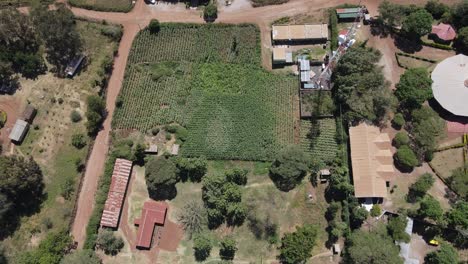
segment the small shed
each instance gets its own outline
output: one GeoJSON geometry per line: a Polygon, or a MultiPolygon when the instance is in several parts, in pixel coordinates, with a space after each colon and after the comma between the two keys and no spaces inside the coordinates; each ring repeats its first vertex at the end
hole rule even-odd
{"type": "Polygon", "coordinates": [[[179,144],[174,144],[173,146],[172,144],[171,153],[173,155],[178,155],[180,146],[179,144]]]}
{"type": "Polygon", "coordinates": [[[333,244],[333,253],[339,255],[341,253],[341,249],[339,244],[335,243],[337,244],[333,244]]]}
{"type": "Polygon", "coordinates": [[[322,182],[326,182],[331,175],[331,173],[329,169],[323,169],[319,171],[319,175],[321,183],[322,182]]]}
{"type": "Polygon", "coordinates": [[[157,154],[158,152],[158,148],[156,144],[150,144],[150,145],[145,151],[146,154],[157,154]]]}
{"type": "Polygon", "coordinates": [[[339,19],[346,20],[351,20],[359,17],[361,8],[339,8],[341,9],[336,9],[336,12],[339,19]]]}
{"type": "Polygon", "coordinates": [[[78,69],[82,63],[85,57],[84,55],[78,55],[68,64],[66,69],[65,72],[68,78],[69,77],[73,77],[76,73],[78,69]]]}
{"type": "Polygon", "coordinates": [[[273,49],[273,64],[282,64],[291,63],[293,62],[292,53],[292,52],[283,47],[276,47],[274,48],[273,49]]]}
{"type": "Polygon", "coordinates": [[[29,125],[26,121],[19,119],[17,119],[17,120],[9,136],[9,137],[13,142],[17,143],[21,143],[26,135],[28,131],[29,127],[29,125]]]}
{"type": "Polygon", "coordinates": [[[28,104],[23,112],[21,116],[23,120],[24,120],[30,124],[32,124],[33,121],[36,115],[37,111],[32,105],[28,104]]]}

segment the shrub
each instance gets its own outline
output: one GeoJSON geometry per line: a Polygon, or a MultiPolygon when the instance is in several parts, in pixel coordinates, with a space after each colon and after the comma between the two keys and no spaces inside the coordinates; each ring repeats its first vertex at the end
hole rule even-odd
{"type": "Polygon", "coordinates": [[[392,124],[394,128],[399,130],[400,129],[405,125],[405,121],[403,115],[400,113],[396,113],[392,121],[392,124]]]}
{"type": "Polygon", "coordinates": [[[113,40],[117,42],[120,41],[121,38],[123,34],[122,28],[119,24],[119,26],[115,25],[108,25],[110,26],[106,26],[101,29],[101,34],[108,37],[113,40]]]}
{"type": "Polygon", "coordinates": [[[149,24],[148,28],[150,32],[154,34],[154,33],[158,33],[160,30],[160,22],[156,19],[152,19],[149,24]]]}
{"type": "Polygon", "coordinates": [[[299,184],[307,173],[310,158],[299,148],[296,146],[289,146],[281,151],[270,167],[270,177],[277,187],[278,188],[283,191],[287,191],[291,190],[298,184],[299,184]]]}
{"type": "Polygon", "coordinates": [[[75,148],[80,149],[86,146],[87,142],[86,141],[85,135],[81,134],[74,134],[72,137],[72,144],[75,148]]]}
{"type": "Polygon", "coordinates": [[[210,21],[214,21],[217,17],[217,15],[218,11],[217,6],[215,2],[211,2],[204,8],[203,15],[205,20],[210,21]]]}
{"type": "Polygon", "coordinates": [[[106,253],[104,254],[111,255],[116,255],[123,248],[124,244],[123,239],[119,237],[114,236],[113,232],[109,230],[104,229],[99,233],[97,238],[96,245],[106,253]]]}
{"type": "Polygon", "coordinates": [[[220,246],[219,255],[221,259],[226,260],[233,260],[237,249],[236,241],[231,237],[227,236],[221,241],[220,246]]]}
{"type": "Polygon", "coordinates": [[[167,133],[165,137],[167,141],[171,140],[172,139],[172,135],[168,133],[167,133]]]}
{"type": "Polygon", "coordinates": [[[431,188],[435,181],[432,175],[428,173],[424,173],[426,174],[421,175],[418,180],[409,187],[409,190],[407,200],[410,202],[414,202],[419,200],[423,198],[429,189],[431,188]]]}
{"type": "Polygon", "coordinates": [[[213,242],[209,236],[205,234],[206,235],[199,235],[194,238],[194,247],[193,245],[195,259],[198,261],[203,261],[207,259],[210,255],[212,247],[213,242]]]}
{"type": "Polygon", "coordinates": [[[419,164],[419,162],[415,154],[408,146],[404,145],[397,150],[397,151],[394,157],[394,159],[397,165],[402,169],[407,171],[411,171],[413,168],[419,164]]]}
{"type": "Polygon", "coordinates": [[[371,209],[370,211],[370,215],[373,217],[376,217],[380,215],[381,213],[381,209],[379,205],[378,204],[374,204],[371,209]]]}
{"type": "Polygon", "coordinates": [[[82,120],[82,116],[81,115],[78,111],[74,110],[71,113],[70,117],[72,122],[76,123],[81,121],[82,120]]]}
{"type": "Polygon", "coordinates": [[[0,111],[0,128],[4,128],[3,127],[5,124],[7,120],[7,115],[5,111],[1,110],[0,111]]]}
{"type": "Polygon", "coordinates": [[[158,128],[154,128],[151,130],[151,134],[154,136],[156,136],[160,131],[160,129],[158,128]]]}
{"type": "Polygon", "coordinates": [[[387,230],[390,236],[396,241],[401,241],[406,242],[406,243],[410,241],[410,237],[405,231],[407,223],[407,218],[403,215],[399,215],[401,216],[390,218],[387,226],[387,230]]]}
{"type": "Polygon", "coordinates": [[[410,141],[409,137],[407,133],[403,131],[401,131],[396,134],[393,140],[393,143],[395,147],[399,148],[405,145],[408,145],[410,141]]]}

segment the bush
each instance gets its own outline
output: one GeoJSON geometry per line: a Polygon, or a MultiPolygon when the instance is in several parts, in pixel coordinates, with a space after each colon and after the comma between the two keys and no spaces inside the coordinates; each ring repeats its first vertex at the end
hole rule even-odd
{"type": "Polygon", "coordinates": [[[203,261],[207,259],[210,255],[212,247],[213,242],[209,236],[205,234],[206,235],[199,235],[194,238],[194,247],[193,245],[195,259],[198,261],[203,261]]]}
{"type": "Polygon", "coordinates": [[[432,175],[428,173],[424,173],[426,174],[421,175],[418,180],[409,187],[409,190],[407,200],[410,202],[414,202],[419,200],[423,198],[427,192],[433,185],[435,181],[432,175]]]}
{"type": "Polygon", "coordinates": [[[258,7],[270,5],[277,5],[289,2],[289,0],[251,0],[253,8],[254,7],[258,7]]]}
{"type": "Polygon", "coordinates": [[[108,25],[110,26],[105,26],[105,27],[101,29],[101,34],[108,37],[113,40],[117,42],[119,42],[123,34],[122,27],[119,25],[108,25]]]}
{"type": "Polygon", "coordinates": [[[123,239],[119,237],[114,236],[113,232],[105,229],[99,233],[97,238],[96,245],[106,253],[104,254],[111,255],[116,255],[123,248],[124,244],[123,239]]]}
{"type": "Polygon", "coordinates": [[[3,127],[5,124],[7,120],[7,115],[5,111],[1,110],[0,111],[0,128],[4,128],[3,127]]]}
{"type": "Polygon", "coordinates": [[[400,113],[396,113],[392,121],[392,124],[394,128],[399,130],[405,125],[405,121],[403,115],[400,113]]]}
{"type": "Polygon", "coordinates": [[[87,142],[86,141],[85,135],[81,134],[74,134],[72,137],[72,143],[71,143],[75,148],[80,149],[86,146],[87,142]]]}
{"type": "Polygon", "coordinates": [[[88,133],[93,136],[96,135],[100,128],[106,112],[104,100],[100,97],[95,95],[92,95],[87,97],[87,111],[86,116],[88,121],[86,126],[87,126],[88,133]]]}
{"type": "Polygon", "coordinates": [[[70,117],[72,122],[76,123],[81,121],[82,120],[82,116],[81,115],[78,111],[74,110],[71,113],[70,117]]]}
{"type": "Polygon", "coordinates": [[[295,146],[289,146],[282,150],[272,164],[270,168],[270,177],[275,184],[277,188],[283,191],[288,191],[293,189],[298,184],[299,184],[307,173],[310,159],[299,147],[295,146]]]}
{"type": "Polygon", "coordinates": [[[410,237],[405,231],[407,223],[407,218],[403,215],[401,215],[397,217],[393,217],[389,219],[387,227],[387,230],[390,236],[396,241],[402,241],[407,243],[410,241],[410,237]]]}
{"type": "Polygon", "coordinates": [[[394,159],[397,165],[402,169],[406,171],[410,171],[419,164],[419,162],[415,154],[408,146],[404,145],[397,150],[397,151],[394,157],[394,159]]]}
{"type": "Polygon", "coordinates": [[[208,21],[214,21],[217,17],[217,15],[218,11],[217,6],[215,2],[211,2],[204,8],[203,15],[204,19],[208,21]]]}
{"type": "Polygon", "coordinates": [[[160,30],[160,22],[156,19],[152,19],[150,22],[148,27],[149,31],[153,34],[158,33],[160,30]]]}
{"type": "Polygon", "coordinates": [[[160,131],[160,129],[158,128],[154,128],[151,130],[151,134],[154,136],[156,136],[160,131]]]}
{"type": "Polygon", "coordinates": [[[444,50],[452,50],[454,49],[450,46],[442,44],[431,42],[421,41],[421,43],[422,45],[431,47],[444,50]]]}
{"type": "Polygon", "coordinates": [[[335,50],[338,46],[338,20],[337,15],[335,9],[330,9],[329,12],[329,17],[331,33],[331,50],[335,50]]]}
{"type": "Polygon", "coordinates": [[[401,131],[396,134],[393,140],[393,143],[395,147],[399,148],[405,145],[408,145],[410,141],[409,137],[407,133],[403,131],[401,131]]]}
{"type": "Polygon", "coordinates": [[[226,260],[233,260],[237,249],[236,241],[231,237],[227,236],[221,241],[220,246],[219,255],[221,259],[226,260]]]}
{"type": "Polygon", "coordinates": [[[371,209],[370,211],[370,215],[373,217],[375,217],[380,216],[381,212],[381,209],[379,205],[378,204],[374,204],[371,209]]]}
{"type": "Polygon", "coordinates": [[[156,157],[158,158],[153,158],[148,161],[146,168],[145,176],[148,189],[151,198],[158,200],[171,199],[176,196],[177,192],[175,185],[179,180],[179,178],[176,172],[176,166],[172,160],[164,157],[156,157]]]}

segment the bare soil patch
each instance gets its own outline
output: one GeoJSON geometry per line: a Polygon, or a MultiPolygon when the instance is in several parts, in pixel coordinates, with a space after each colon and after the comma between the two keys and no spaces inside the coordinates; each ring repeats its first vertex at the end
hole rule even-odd
{"type": "Polygon", "coordinates": [[[431,163],[432,166],[437,173],[446,179],[451,176],[453,170],[462,167],[464,163],[463,156],[463,148],[456,148],[434,153],[434,157],[431,163]]]}

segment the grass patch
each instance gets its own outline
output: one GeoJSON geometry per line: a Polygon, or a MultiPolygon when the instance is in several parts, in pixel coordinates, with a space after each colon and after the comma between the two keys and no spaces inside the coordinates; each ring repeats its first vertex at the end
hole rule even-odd
{"type": "Polygon", "coordinates": [[[111,1],[105,0],[69,0],[68,2],[71,6],[92,10],[110,12],[129,12],[133,8],[132,1],[130,0],[115,0],[111,1]]]}
{"type": "Polygon", "coordinates": [[[415,68],[425,68],[430,72],[435,68],[436,64],[431,62],[413,58],[404,56],[396,55],[397,57],[399,66],[406,69],[415,68]]]}
{"type": "Polygon", "coordinates": [[[135,40],[130,57],[123,88],[120,97],[123,103],[116,111],[113,121],[113,126],[118,129],[135,129],[146,131],[156,126],[173,123],[177,123],[188,128],[188,136],[181,151],[184,156],[204,156],[210,159],[259,160],[270,160],[282,146],[293,143],[293,103],[292,99],[297,92],[297,81],[291,76],[272,74],[261,69],[259,58],[259,42],[258,29],[251,25],[219,25],[163,24],[159,34],[151,34],[146,30],[142,31],[135,40]]]}
{"type": "Polygon", "coordinates": [[[449,149],[444,151],[436,152],[434,153],[434,157],[430,163],[434,170],[443,178],[448,179],[452,175],[452,171],[458,168],[463,167],[464,163],[463,156],[463,148],[455,148],[453,149],[449,149]]]}

